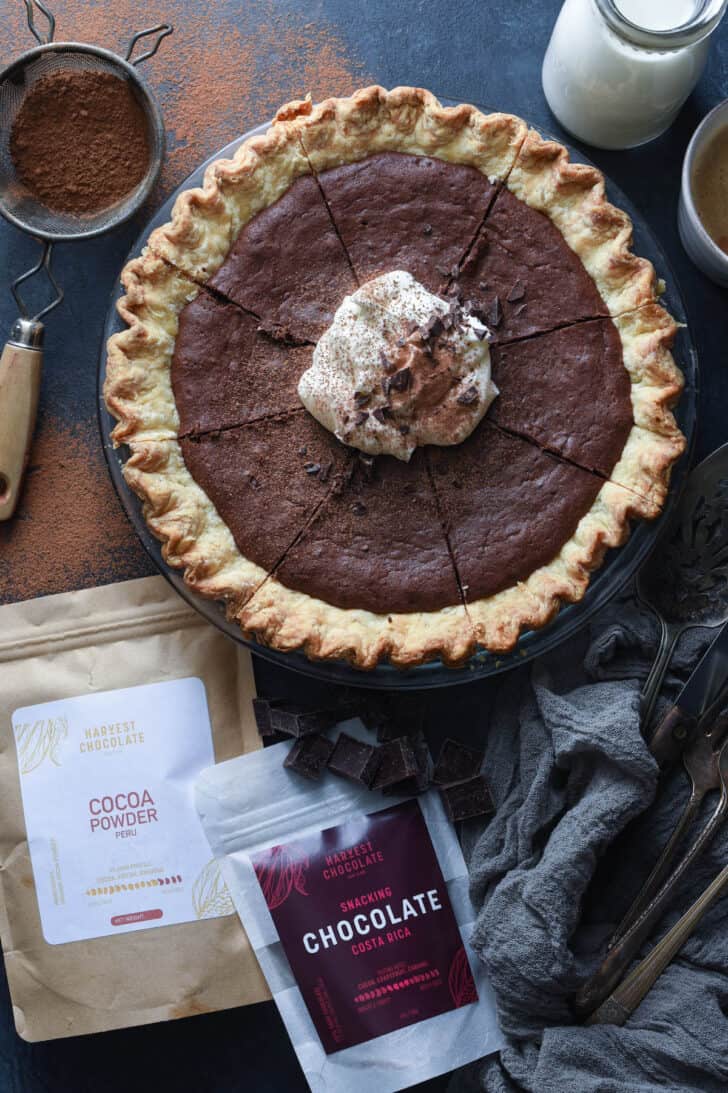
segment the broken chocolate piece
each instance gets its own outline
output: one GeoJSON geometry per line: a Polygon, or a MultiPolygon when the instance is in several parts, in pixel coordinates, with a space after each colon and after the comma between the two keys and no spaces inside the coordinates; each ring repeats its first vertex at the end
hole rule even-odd
{"type": "Polygon", "coordinates": [[[354,403],[356,408],[359,409],[367,405],[371,398],[371,394],[367,392],[355,392],[354,397],[354,403]]]}
{"type": "Polygon", "coordinates": [[[494,805],[484,775],[480,774],[471,779],[441,788],[440,793],[448,816],[452,822],[456,822],[491,813],[494,811],[494,805]]]}
{"type": "Polygon", "coordinates": [[[507,297],[507,301],[513,303],[523,299],[525,295],[525,288],[523,284],[520,280],[517,280],[509,293],[507,297]]]}
{"type": "Polygon", "coordinates": [[[472,749],[453,739],[448,738],[442,744],[433,775],[433,781],[439,785],[446,785],[466,781],[476,776],[480,771],[484,757],[483,752],[472,749]]]}
{"type": "Polygon", "coordinates": [[[312,780],[318,780],[326,768],[334,748],[333,742],[323,735],[311,735],[296,740],[289,752],[284,762],[284,766],[312,780]]]}
{"type": "Polygon", "coordinates": [[[354,423],[356,427],[360,426],[368,420],[369,415],[368,411],[364,410],[359,410],[355,416],[354,423]]]}
{"type": "Polygon", "coordinates": [[[387,407],[377,407],[372,413],[374,418],[382,424],[384,424],[389,411],[387,407]]]}
{"type": "Polygon", "coordinates": [[[378,749],[354,738],[345,733],[340,733],[337,739],[328,764],[329,769],[333,772],[365,786],[369,787],[376,773],[379,761],[378,749]]]}
{"type": "Polygon", "coordinates": [[[379,763],[377,767],[375,776],[371,784],[372,790],[380,790],[401,782],[417,775],[418,769],[417,759],[411,741],[405,737],[398,737],[381,745],[379,749],[379,763]]]}
{"type": "Polygon", "coordinates": [[[380,362],[385,372],[390,373],[394,370],[394,365],[387,355],[384,350],[380,350],[379,357],[380,362]]]}
{"type": "Polygon", "coordinates": [[[409,386],[411,378],[411,371],[409,367],[404,367],[397,371],[389,380],[389,390],[393,390],[399,392],[405,391],[409,386]]]}

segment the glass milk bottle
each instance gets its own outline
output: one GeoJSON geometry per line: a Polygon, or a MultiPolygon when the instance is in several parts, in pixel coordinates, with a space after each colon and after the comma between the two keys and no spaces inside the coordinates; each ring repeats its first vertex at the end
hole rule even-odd
{"type": "Polygon", "coordinates": [[[724,14],[728,0],[565,0],[554,28],[544,60],[542,75],[544,92],[552,112],[570,133],[590,144],[609,149],[631,148],[656,138],[669,127],[700,76],[708,53],[710,36],[724,14]]]}

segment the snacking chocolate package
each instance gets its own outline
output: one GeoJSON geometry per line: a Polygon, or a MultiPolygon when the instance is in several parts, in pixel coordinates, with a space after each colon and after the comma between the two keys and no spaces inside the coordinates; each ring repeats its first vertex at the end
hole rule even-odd
{"type": "MultiPolygon", "coordinates": [[[[474,914],[469,898],[466,866],[457,839],[436,791],[411,800],[387,796],[327,772],[317,783],[284,766],[283,760],[295,743],[286,742],[205,770],[197,782],[196,803],[204,828],[313,1093],[384,1093],[399,1090],[455,1068],[498,1049],[501,1043],[491,988],[469,944],[474,914]]],[[[346,723],[346,733],[366,741],[366,734],[355,721],[346,723]]]]}

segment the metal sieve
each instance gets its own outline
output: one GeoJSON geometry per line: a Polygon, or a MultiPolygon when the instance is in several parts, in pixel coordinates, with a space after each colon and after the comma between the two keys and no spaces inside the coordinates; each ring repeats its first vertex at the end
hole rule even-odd
{"type": "Polygon", "coordinates": [[[156,53],[162,40],[174,30],[170,24],[162,24],[134,33],[123,57],[103,48],[78,42],[53,42],[56,19],[41,0],[24,0],[29,29],[40,45],[23,53],[0,73],[0,214],[22,231],[34,236],[44,246],[38,263],[15,279],[11,288],[20,313],[0,360],[0,520],[10,518],[16,506],[21,478],[32,438],[39,389],[43,327],[41,321],[64,297],[51,271],[51,250],[54,242],[88,239],[110,230],[132,216],[147,198],[159,176],[165,149],[165,134],[160,110],[135,67],[156,53]],[[146,174],[131,192],[114,204],[92,215],[80,215],[50,210],[29,192],[17,175],[9,147],[13,123],[26,94],[39,78],[60,70],[88,70],[110,73],[127,82],[146,119],[150,158],[146,174]],[[42,310],[31,317],[20,293],[20,286],[39,273],[46,275],[54,296],[42,310]],[[150,48],[132,60],[137,43],[152,35],[156,36],[150,48]],[[36,8],[46,21],[47,29],[42,33],[36,24],[36,8]]]}

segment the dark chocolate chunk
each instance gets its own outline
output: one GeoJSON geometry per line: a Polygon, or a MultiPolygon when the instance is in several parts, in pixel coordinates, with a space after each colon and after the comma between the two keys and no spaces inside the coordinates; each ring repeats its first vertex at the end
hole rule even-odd
{"type": "Polygon", "coordinates": [[[255,719],[258,732],[261,737],[266,737],[274,735],[275,730],[272,728],[270,720],[270,712],[272,707],[278,700],[273,700],[257,697],[252,700],[255,719]]]}
{"type": "Polygon", "coordinates": [[[368,411],[364,410],[359,410],[356,415],[354,421],[355,426],[360,426],[368,420],[369,415],[368,411]]]}
{"type": "Polygon", "coordinates": [[[404,436],[409,434],[410,430],[410,426],[406,424],[402,424],[398,426],[398,430],[400,434],[404,436]]]}
{"type": "Polygon", "coordinates": [[[449,819],[453,822],[464,820],[494,812],[494,805],[487,784],[483,775],[478,775],[471,779],[441,788],[440,793],[449,819]]]}
{"type": "Polygon", "coordinates": [[[384,424],[389,411],[387,407],[378,407],[372,412],[375,419],[382,424],[384,424]]]}
{"type": "Polygon", "coordinates": [[[380,362],[385,372],[390,373],[393,371],[395,366],[387,355],[384,350],[380,350],[379,357],[380,362]]]}
{"type": "Polygon", "coordinates": [[[379,763],[376,770],[376,774],[371,784],[372,790],[380,790],[416,776],[418,772],[417,759],[411,741],[405,737],[398,737],[381,745],[379,749],[379,763]]]}
{"type": "Polygon", "coordinates": [[[333,726],[339,719],[338,715],[331,709],[306,710],[291,703],[282,703],[271,708],[269,715],[271,728],[275,731],[296,737],[301,737],[312,734],[320,733],[333,726]]]}
{"type": "Polygon", "coordinates": [[[296,740],[289,752],[284,762],[284,766],[312,780],[318,780],[326,768],[334,748],[333,742],[323,735],[311,735],[296,740]]]}
{"type": "Polygon", "coordinates": [[[352,513],[357,516],[362,516],[366,515],[367,511],[366,506],[360,501],[356,501],[352,503],[351,508],[352,513]]]}
{"type": "Polygon", "coordinates": [[[426,223],[423,227],[423,235],[427,236],[431,235],[433,230],[432,225],[426,223]]]}
{"type": "Polygon", "coordinates": [[[354,397],[354,403],[356,408],[359,409],[367,405],[371,398],[371,394],[367,392],[355,392],[354,397]]]}
{"type": "Polygon", "coordinates": [[[430,780],[431,761],[429,749],[423,733],[419,733],[410,738],[417,766],[416,774],[381,790],[386,795],[411,796],[425,792],[430,786],[430,780]]]}
{"type": "Polygon", "coordinates": [[[465,405],[470,405],[478,400],[478,391],[476,386],[471,385],[463,392],[457,396],[456,401],[458,404],[465,405]]]}
{"type": "Polygon", "coordinates": [[[433,775],[433,781],[440,785],[445,785],[465,781],[474,777],[480,772],[484,757],[482,752],[472,749],[453,739],[448,738],[442,744],[433,775]]]}
{"type": "Polygon", "coordinates": [[[513,303],[523,299],[525,295],[525,288],[523,284],[520,280],[517,280],[507,296],[507,301],[513,303]]]}
{"type": "Polygon", "coordinates": [[[379,760],[378,749],[354,738],[345,733],[340,733],[337,739],[328,764],[329,769],[333,772],[365,786],[369,787],[376,773],[379,760]]]}
{"type": "Polygon", "coordinates": [[[304,469],[308,475],[316,475],[320,473],[321,469],[320,463],[314,462],[308,462],[304,464],[304,469]]]}

